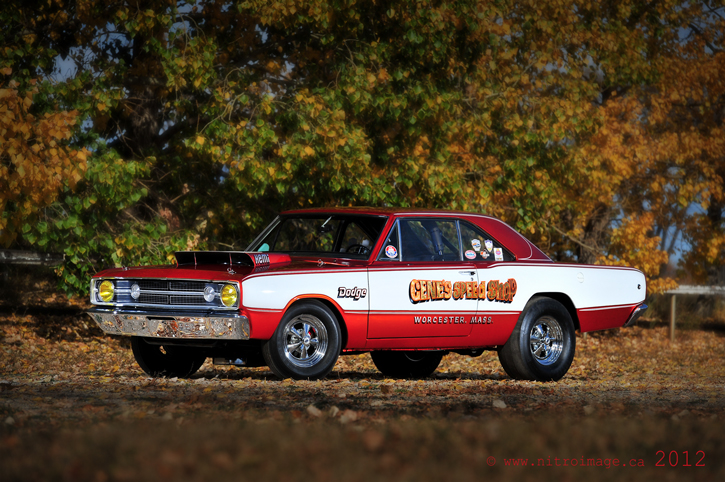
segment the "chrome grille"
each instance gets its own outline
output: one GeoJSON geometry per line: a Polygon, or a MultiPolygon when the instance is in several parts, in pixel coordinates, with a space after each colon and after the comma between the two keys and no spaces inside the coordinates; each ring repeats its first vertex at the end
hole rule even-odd
{"type": "Polygon", "coordinates": [[[207,303],[202,296],[196,295],[172,295],[168,298],[170,298],[169,303],[173,305],[199,305],[207,303]]]}
{"type": "Polygon", "coordinates": [[[137,283],[141,290],[168,290],[168,282],[164,280],[136,280],[135,283],[137,283]]]}
{"type": "Polygon", "coordinates": [[[192,291],[203,292],[205,287],[206,287],[206,283],[202,282],[188,281],[169,281],[169,291],[192,291]]]}
{"type": "Polygon", "coordinates": [[[144,293],[142,292],[138,298],[138,302],[142,303],[157,304],[169,304],[169,296],[167,295],[144,293]]]}
{"type": "Polygon", "coordinates": [[[98,297],[98,290],[102,279],[94,279],[91,288],[92,294],[91,298],[94,304],[132,306],[144,306],[162,309],[179,308],[200,310],[238,310],[239,302],[230,308],[222,304],[220,295],[222,288],[225,284],[231,284],[239,290],[239,283],[234,281],[219,281],[179,280],[136,278],[117,278],[112,280],[115,287],[115,293],[112,301],[104,303],[98,297]],[[212,288],[214,296],[208,302],[204,297],[204,292],[207,287],[212,288]]]}

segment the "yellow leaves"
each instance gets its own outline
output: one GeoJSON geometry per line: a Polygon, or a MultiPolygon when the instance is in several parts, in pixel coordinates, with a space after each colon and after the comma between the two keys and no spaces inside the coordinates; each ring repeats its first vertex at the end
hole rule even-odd
{"type": "Polygon", "coordinates": [[[32,221],[34,214],[55,200],[60,189],[66,184],[72,188],[82,178],[87,166],[87,150],[75,151],[55,142],[70,139],[71,126],[75,124],[75,112],[60,112],[46,114],[39,119],[28,113],[35,91],[30,91],[21,96],[14,88],[4,89],[0,98],[0,112],[4,113],[0,118],[0,157],[9,158],[9,165],[4,166],[0,182],[0,209],[5,209],[9,200],[14,202],[14,209],[6,211],[7,215],[0,220],[0,244],[6,245],[16,237],[21,225],[32,221]]]}
{"type": "Polygon", "coordinates": [[[315,152],[313,148],[309,146],[305,146],[303,150],[303,151],[307,156],[311,156],[315,154],[315,152]]]}
{"type": "Polygon", "coordinates": [[[387,82],[390,78],[389,74],[385,68],[380,68],[377,75],[377,81],[381,83],[387,82]]]}
{"type": "Polygon", "coordinates": [[[506,50],[502,56],[503,59],[508,60],[509,60],[515,56],[518,52],[518,48],[513,48],[515,49],[510,49],[506,50]]]}

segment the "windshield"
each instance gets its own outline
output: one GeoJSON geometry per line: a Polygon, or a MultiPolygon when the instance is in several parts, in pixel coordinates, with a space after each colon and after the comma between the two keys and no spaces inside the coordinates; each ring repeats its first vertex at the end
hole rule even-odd
{"type": "Polygon", "coordinates": [[[367,259],[376,243],[387,220],[386,216],[375,216],[331,214],[281,216],[268,227],[263,234],[249,246],[248,251],[278,252],[302,256],[306,255],[343,257],[359,259],[367,259]]]}

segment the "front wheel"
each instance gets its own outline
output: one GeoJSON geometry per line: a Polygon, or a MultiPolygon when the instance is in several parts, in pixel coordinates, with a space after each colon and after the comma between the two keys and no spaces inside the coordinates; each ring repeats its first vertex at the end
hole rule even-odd
{"type": "Polygon", "coordinates": [[[572,363],[575,351],[575,329],[571,316],[561,303],[548,297],[536,297],[529,301],[521,315],[514,330],[506,344],[498,350],[499,359],[506,373],[513,378],[517,379],[543,381],[555,381],[561,379],[567,372],[572,363]]]}
{"type": "Polygon", "coordinates": [[[390,378],[427,378],[438,368],[443,356],[443,352],[403,351],[378,351],[371,353],[372,361],[381,373],[390,378]]]}
{"type": "Polygon", "coordinates": [[[138,364],[145,373],[152,377],[181,378],[186,378],[196,373],[207,358],[194,349],[181,346],[166,346],[149,343],[141,337],[132,337],[131,342],[132,352],[138,364]]]}
{"type": "Polygon", "coordinates": [[[308,379],[322,379],[333,369],[341,350],[341,331],[336,316],[320,301],[311,300],[292,306],[287,312],[270,340],[263,344],[262,354],[268,366],[274,374],[281,378],[308,379]]]}

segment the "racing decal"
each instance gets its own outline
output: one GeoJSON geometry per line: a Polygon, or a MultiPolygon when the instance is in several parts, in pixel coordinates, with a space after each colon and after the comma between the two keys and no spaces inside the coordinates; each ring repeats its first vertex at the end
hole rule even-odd
{"type": "Polygon", "coordinates": [[[255,266],[265,265],[269,265],[270,263],[270,259],[268,254],[253,253],[249,253],[251,257],[252,255],[255,266]]]}
{"type": "Polygon", "coordinates": [[[450,281],[440,280],[412,280],[409,287],[410,298],[413,303],[436,300],[446,300],[451,298],[452,294],[452,285],[450,281]]]}
{"type": "Polygon", "coordinates": [[[487,251],[492,252],[493,250],[493,244],[492,240],[488,239],[490,240],[485,240],[485,244],[484,242],[487,251]]]}
{"type": "Polygon", "coordinates": [[[468,299],[488,299],[489,301],[512,302],[517,290],[517,282],[512,278],[503,283],[497,280],[486,282],[452,282],[444,280],[411,280],[409,287],[409,294],[411,302],[415,304],[422,302],[455,299],[453,300],[468,299]]]}
{"type": "Polygon", "coordinates": [[[477,239],[473,239],[472,241],[471,239],[471,244],[475,252],[479,252],[481,249],[481,241],[477,239]]]}
{"type": "Polygon", "coordinates": [[[396,258],[398,254],[397,249],[392,245],[387,245],[385,249],[385,253],[388,258],[396,258]]]}
{"type": "Polygon", "coordinates": [[[351,289],[343,287],[338,287],[338,293],[337,298],[351,298],[356,301],[362,298],[365,298],[367,294],[367,288],[361,288],[355,287],[351,289]]]}
{"type": "Polygon", "coordinates": [[[504,261],[502,248],[496,248],[494,249],[495,259],[497,261],[504,261]]]}
{"type": "Polygon", "coordinates": [[[418,316],[416,315],[412,317],[414,324],[491,324],[493,321],[491,316],[471,316],[469,321],[466,316],[443,315],[438,314],[436,315],[424,315],[418,316]]]}
{"type": "Polygon", "coordinates": [[[489,256],[489,252],[484,250],[480,253],[482,258],[485,259],[487,259],[489,256]]]}
{"type": "Polygon", "coordinates": [[[465,257],[468,259],[475,259],[476,257],[476,252],[472,250],[469,250],[465,251],[465,257]]]}
{"type": "Polygon", "coordinates": [[[497,280],[488,281],[486,298],[491,301],[512,302],[514,296],[517,290],[517,285],[516,280],[512,278],[503,283],[497,280]]]}

